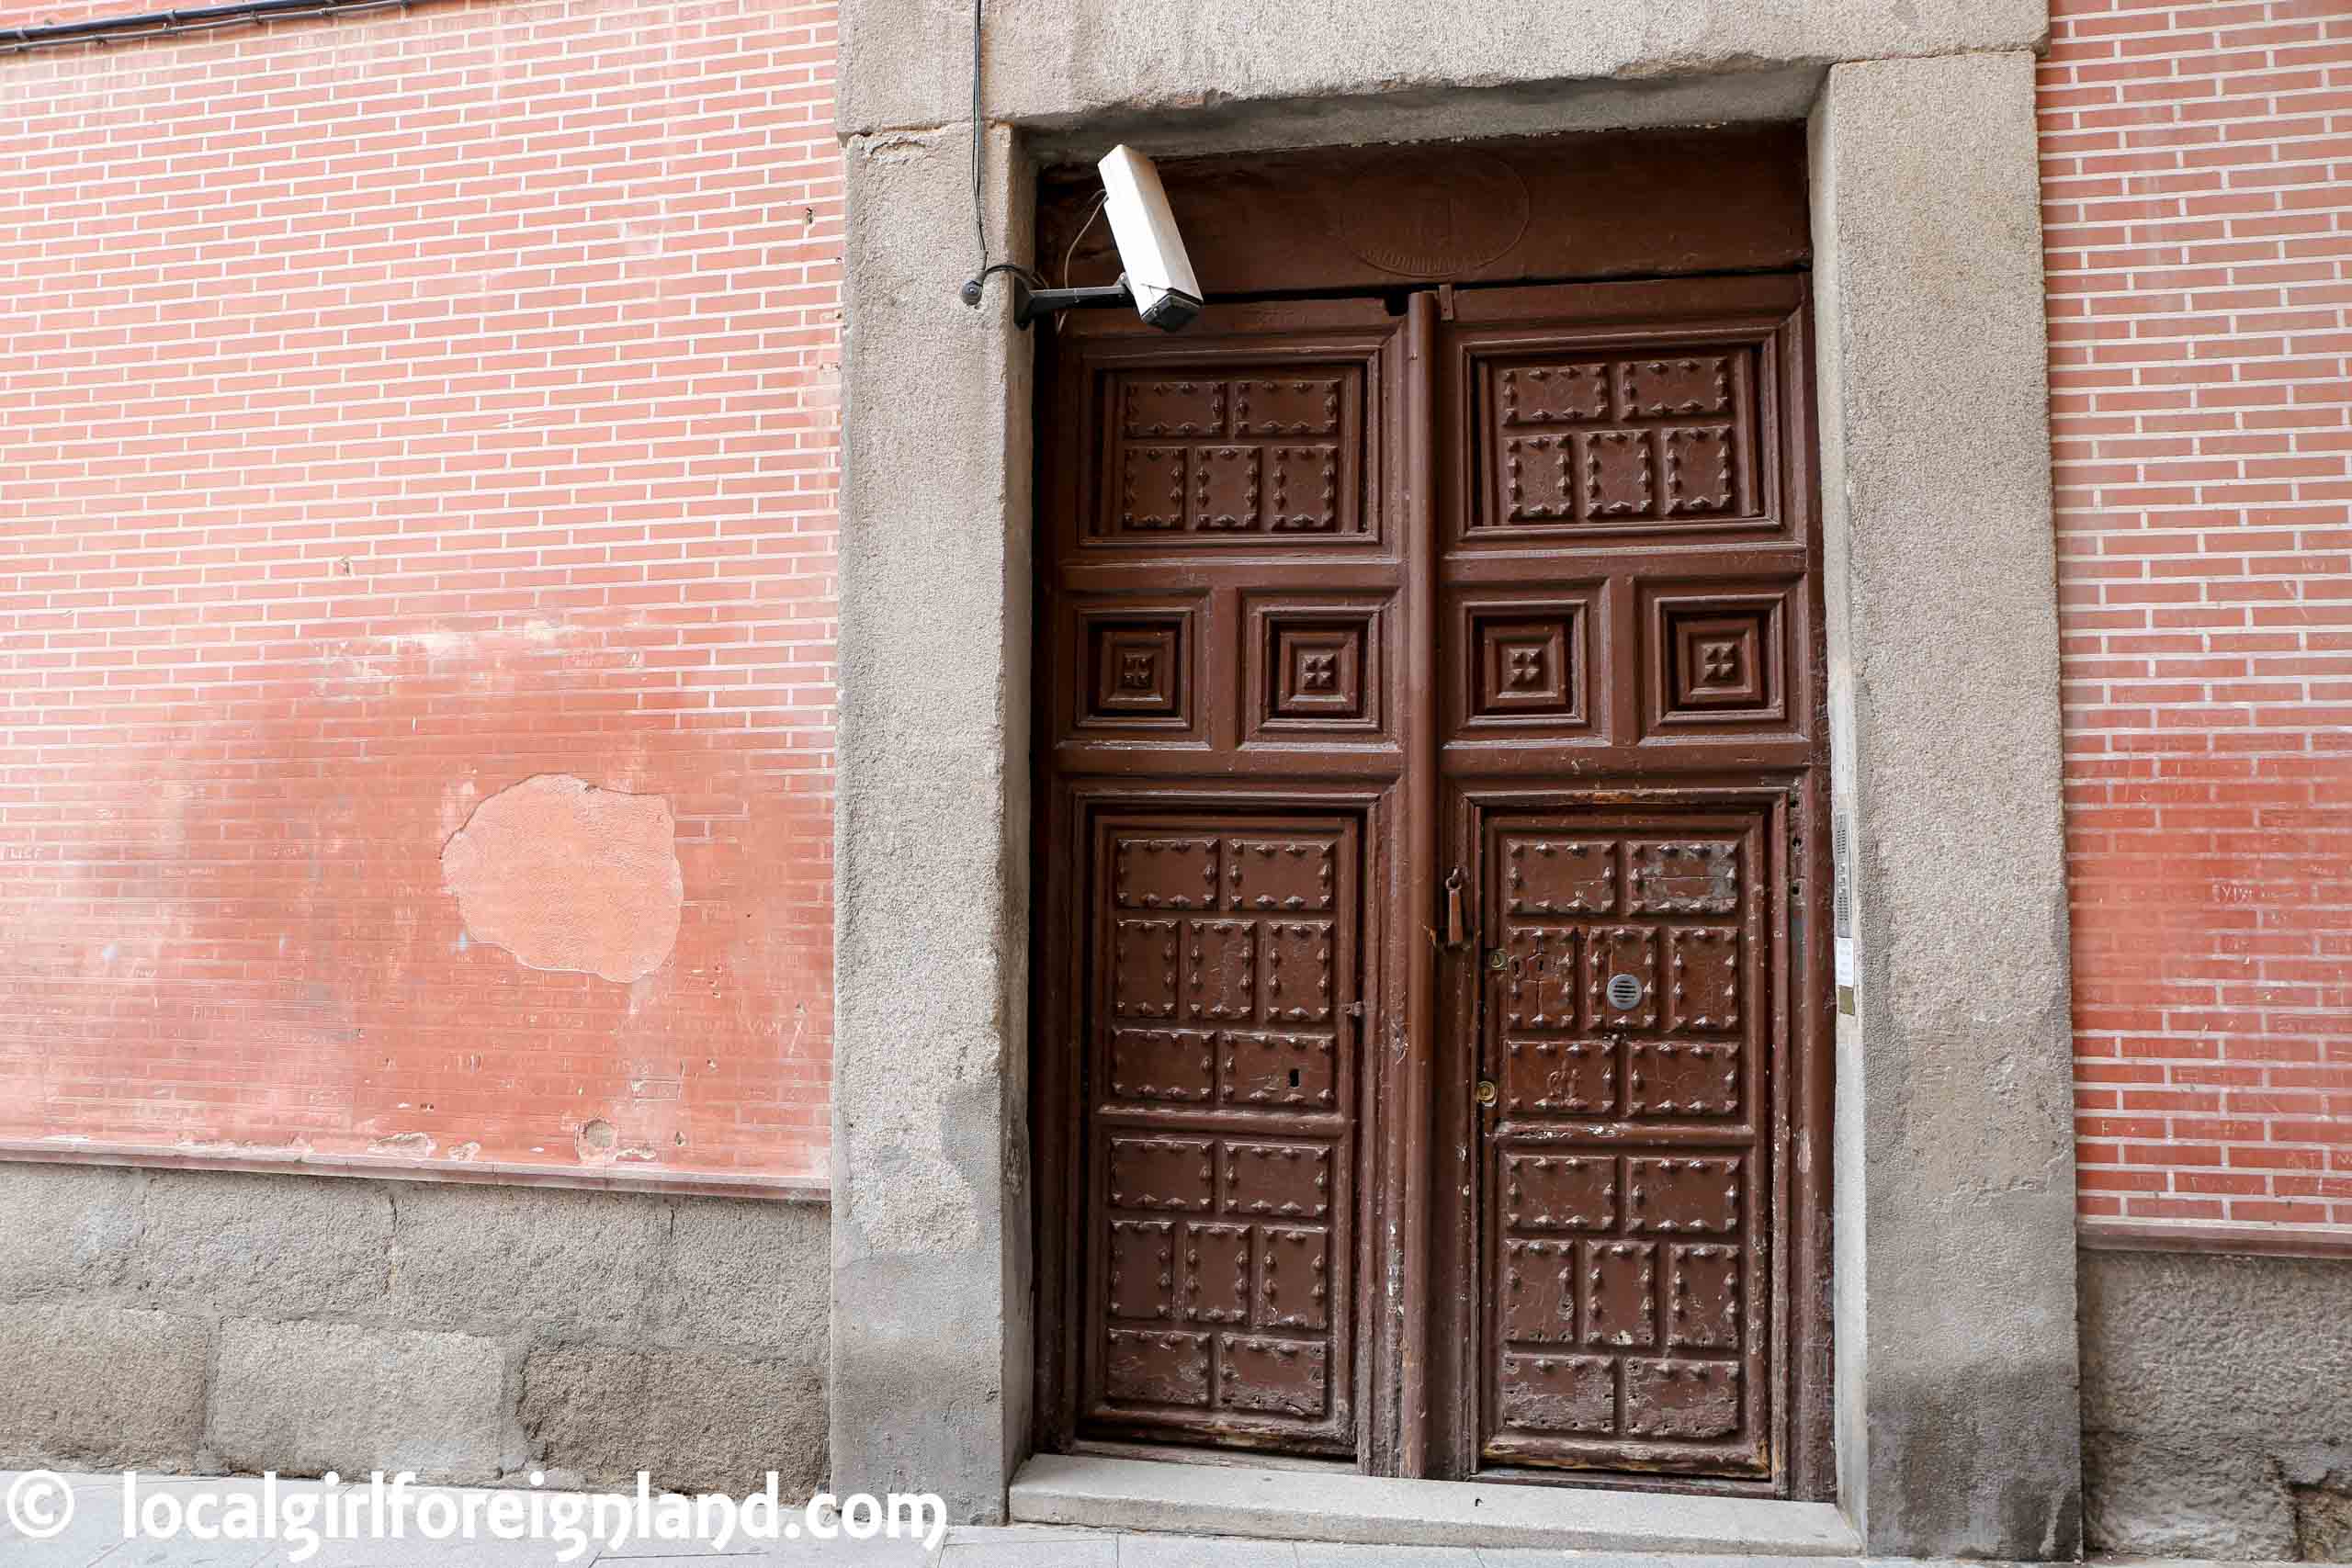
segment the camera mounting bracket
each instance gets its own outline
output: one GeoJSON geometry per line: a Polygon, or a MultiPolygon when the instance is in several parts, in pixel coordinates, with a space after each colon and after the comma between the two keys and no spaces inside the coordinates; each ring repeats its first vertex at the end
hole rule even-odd
{"type": "Polygon", "coordinates": [[[1012,276],[1014,325],[1026,330],[1037,318],[1076,309],[1133,308],[1136,300],[1124,275],[1113,285],[1055,288],[1035,288],[1017,274],[1012,276]]]}

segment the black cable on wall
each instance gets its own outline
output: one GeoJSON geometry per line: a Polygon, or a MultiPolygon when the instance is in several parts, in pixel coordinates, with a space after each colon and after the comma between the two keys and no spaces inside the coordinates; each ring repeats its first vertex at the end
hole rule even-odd
{"type": "Polygon", "coordinates": [[[78,42],[103,44],[134,41],[147,37],[211,29],[250,22],[257,26],[269,20],[396,8],[406,10],[417,0],[238,0],[232,4],[205,7],[107,17],[43,26],[0,29],[0,54],[78,42]]]}

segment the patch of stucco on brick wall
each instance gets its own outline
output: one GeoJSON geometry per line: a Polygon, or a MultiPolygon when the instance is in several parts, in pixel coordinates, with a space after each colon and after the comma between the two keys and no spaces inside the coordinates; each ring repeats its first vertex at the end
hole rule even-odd
{"type": "Polygon", "coordinates": [[[504,947],[533,969],[587,972],[616,982],[633,982],[660,967],[668,959],[680,929],[684,877],[676,856],[674,818],[664,797],[602,789],[567,773],[530,777],[484,800],[442,850],[445,886],[456,896],[469,940],[504,947]]]}

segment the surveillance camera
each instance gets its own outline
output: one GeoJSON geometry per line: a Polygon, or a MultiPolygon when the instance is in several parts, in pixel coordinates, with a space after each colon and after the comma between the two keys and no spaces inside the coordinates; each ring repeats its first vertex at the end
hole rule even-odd
{"type": "Polygon", "coordinates": [[[1172,332],[1196,318],[1203,306],[1203,296],[1157,169],[1150,159],[1122,143],[1102,158],[1097,165],[1105,189],[1107,213],[1123,269],[1123,281],[1146,323],[1172,332]]]}
{"type": "Polygon", "coordinates": [[[1148,158],[1124,145],[1114,148],[1099,164],[1114,239],[1124,269],[1116,284],[1074,288],[1049,288],[1027,268],[1009,263],[985,268],[964,284],[959,296],[968,308],[982,303],[986,276],[998,270],[1011,274],[1013,290],[1013,322],[1024,330],[1040,317],[1073,309],[1117,308],[1132,304],[1147,323],[1168,332],[1183,327],[1198,315],[1204,303],[1158,172],[1148,158]]]}

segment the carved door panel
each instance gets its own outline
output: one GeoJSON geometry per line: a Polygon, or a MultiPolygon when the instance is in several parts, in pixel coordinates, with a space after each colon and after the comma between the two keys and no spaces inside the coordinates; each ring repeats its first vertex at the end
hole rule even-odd
{"type": "Polygon", "coordinates": [[[1084,1418],[1094,1427],[1261,1441],[1304,1450],[1349,1447],[1352,1394],[1350,1322],[1357,950],[1363,929],[1356,829],[1348,821],[1308,816],[1118,815],[1097,817],[1092,873],[1095,966],[1089,1079],[1091,1255],[1084,1418]]]}
{"type": "Polygon", "coordinates": [[[1769,1129],[1762,1114],[1773,1010],[1766,972],[1778,928],[1765,813],[1595,810],[1491,817],[1482,835],[1487,985],[1481,1078],[1497,1089],[1485,1118],[1485,1253],[1489,1286],[1480,1453],[1484,1461],[1726,1473],[1761,1472],[1769,1413],[1769,1129]]]}

